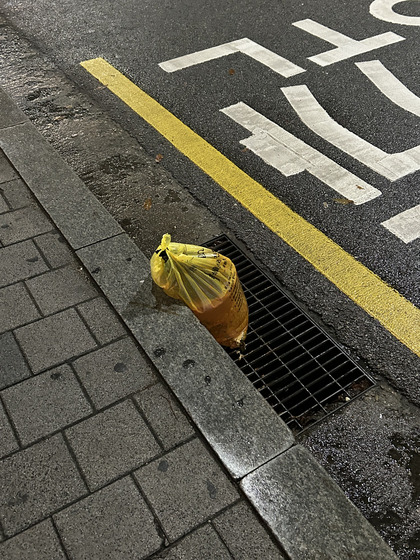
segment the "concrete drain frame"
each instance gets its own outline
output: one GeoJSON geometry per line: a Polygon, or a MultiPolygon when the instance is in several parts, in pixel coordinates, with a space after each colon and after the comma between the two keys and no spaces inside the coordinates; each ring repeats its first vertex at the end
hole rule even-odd
{"type": "Polygon", "coordinates": [[[302,432],[354,400],[375,385],[374,379],[358,364],[273,280],[233,241],[227,235],[223,234],[202,244],[230,258],[235,264],[249,307],[249,327],[244,354],[227,348],[227,352],[239,368],[292,431],[296,435],[302,432]]]}

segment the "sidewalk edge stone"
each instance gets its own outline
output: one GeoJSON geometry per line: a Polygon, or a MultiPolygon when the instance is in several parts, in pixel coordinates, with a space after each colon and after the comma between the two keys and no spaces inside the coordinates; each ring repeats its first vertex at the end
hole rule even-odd
{"type": "Polygon", "coordinates": [[[123,230],[76,174],[64,161],[61,157],[36,129],[30,122],[7,128],[0,129],[0,147],[17,170],[44,209],[66,238],[72,248],[76,249],[119,234],[123,230]]]}
{"type": "Polygon", "coordinates": [[[288,448],[295,441],[290,430],[248,381],[220,346],[194,316],[188,308],[165,296],[152,282],[148,260],[128,236],[123,234],[77,251],[77,255],[148,355],[233,477],[240,478],[288,448]]]}
{"type": "Polygon", "coordinates": [[[396,556],[372,526],[310,453],[302,446],[296,445],[247,476],[242,480],[240,486],[259,514],[269,526],[289,556],[291,560],[352,560],[398,560],[396,556]]]}

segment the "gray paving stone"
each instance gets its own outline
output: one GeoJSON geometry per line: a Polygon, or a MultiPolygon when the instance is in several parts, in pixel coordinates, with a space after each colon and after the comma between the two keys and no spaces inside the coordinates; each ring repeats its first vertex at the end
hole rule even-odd
{"type": "Polygon", "coordinates": [[[0,390],[30,376],[31,373],[11,331],[6,333],[0,335],[0,390]]]}
{"type": "MultiPolygon", "coordinates": [[[[181,542],[159,557],[166,560],[232,560],[232,556],[230,555],[228,550],[221,541],[217,534],[210,525],[206,525],[183,538],[181,542]]],[[[254,557],[248,557],[248,560],[252,558],[266,560],[264,556],[258,555],[254,557]]]]}
{"type": "Polygon", "coordinates": [[[138,467],[159,453],[161,449],[140,414],[131,401],[125,401],[113,407],[68,429],[66,433],[91,490],[93,490],[138,467]]]}
{"type": "Polygon", "coordinates": [[[323,560],[327,557],[331,560],[397,560],[396,556],[380,537],[369,523],[307,450],[300,446],[295,446],[244,478],[241,483],[242,489],[271,528],[292,560],[323,560]]]}
{"type": "Polygon", "coordinates": [[[16,179],[6,183],[0,184],[0,191],[14,210],[25,207],[31,204],[35,204],[35,200],[33,196],[28,188],[21,179],[16,179]]]}
{"type": "Polygon", "coordinates": [[[66,560],[66,557],[62,549],[55,531],[50,520],[46,520],[30,528],[9,540],[0,544],[0,557],[4,560],[66,560]]]}
{"type": "Polygon", "coordinates": [[[160,439],[166,449],[169,449],[194,435],[195,431],[189,420],[179,406],[177,402],[172,395],[162,384],[158,383],[136,395],[135,398],[140,407],[160,439]]]}
{"type": "Polygon", "coordinates": [[[0,113],[0,128],[9,127],[21,123],[25,122],[28,120],[25,114],[20,110],[16,104],[4,90],[0,87],[0,106],[2,107],[2,111],[0,113]]]}
{"type": "Polygon", "coordinates": [[[285,560],[285,556],[281,552],[259,520],[253,510],[247,503],[243,501],[235,505],[215,518],[212,523],[235,559],[240,560],[256,559],[260,558],[266,560],[285,560]]]}
{"type": "Polygon", "coordinates": [[[5,214],[0,214],[0,239],[4,245],[7,245],[21,241],[51,230],[53,227],[50,221],[40,209],[32,204],[28,206],[5,214]]]}
{"type": "Polygon", "coordinates": [[[0,279],[0,286],[5,286],[9,284],[23,280],[42,273],[48,269],[41,255],[31,239],[0,249],[1,274],[0,279]]]}
{"type": "Polygon", "coordinates": [[[77,372],[94,403],[100,409],[130,394],[140,390],[156,382],[157,376],[142,356],[133,341],[129,338],[125,338],[77,359],[74,363],[77,372]]]}
{"type": "Polygon", "coordinates": [[[86,352],[96,347],[95,342],[75,310],[69,309],[20,328],[16,330],[15,334],[28,360],[33,372],[37,373],[43,370],[59,364],[69,359],[86,352]]]}
{"type": "Polygon", "coordinates": [[[57,268],[71,263],[75,263],[79,264],[74,257],[70,249],[61,233],[57,231],[53,231],[48,233],[38,236],[34,240],[37,245],[52,268],[57,268]]]}
{"type": "Polygon", "coordinates": [[[4,410],[3,406],[0,401],[0,458],[1,458],[20,448],[15,437],[4,410]]]}
{"type": "MultiPolygon", "coordinates": [[[[124,319],[127,313],[142,312],[143,307],[150,312],[158,303],[153,294],[147,294],[145,298],[141,298],[142,292],[142,286],[150,277],[150,266],[149,262],[141,251],[127,235],[123,234],[82,249],[78,250],[77,254],[116,310],[124,319]]],[[[186,307],[173,300],[174,304],[172,311],[180,310],[184,311],[186,307]]]]}
{"type": "Polygon", "coordinates": [[[14,423],[21,441],[25,445],[64,427],[90,414],[92,411],[71,368],[66,364],[26,380],[2,392],[5,405],[14,423]]]}
{"type": "Polygon", "coordinates": [[[98,340],[100,344],[106,344],[118,338],[123,336],[128,332],[114,312],[103,298],[99,297],[78,306],[79,311],[89,326],[94,335],[98,340]]]}
{"type": "Polygon", "coordinates": [[[157,532],[152,514],[131,479],[127,476],[53,516],[69,556],[73,560],[129,560],[145,558],[160,548],[162,543],[162,539],[157,532]]]}
{"type": "Polygon", "coordinates": [[[75,466],[61,435],[56,435],[25,450],[19,452],[0,462],[0,517],[4,529],[7,536],[11,536],[21,531],[30,525],[48,516],[53,512],[80,497],[86,493],[86,488],[75,466]]]}
{"type": "Polygon", "coordinates": [[[10,209],[6,201],[2,195],[0,190],[0,214],[6,212],[8,212],[10,209]]]}
{"type": "Polygon", "coordinates": [[[225,507],[237,500],[239,496],[236,489],[204,446],[199,440],[196,439],[179,447],[136,471],[135,476],[161,522],[164,529],[171,541],[175,540],[225,507]]]}
{"type": "Polygon", "coordinates": [[[0,146],[6,155],[10,159],[23,179],[52,218],[71,246],[75,249],[95,243],[100,240],[122,233],[122,229],[80,179],[76,174],[64,161],[35,128],[32,124],[27,123],[11,128],[0,130],[0,146]]]}
{"type": "MultiPolygon", "coordinates": [[[[13,167],[2,151],[0,149],[0,185],[4,182],[10,181],[18,177],[18,175],[13,167]]],[[[1,102],[1,92],[0,94],[0,104],[1,102]]]]}
{"type": "Polygon", "coordinates": [[[23,284],[20,283],[9,286],[0,289],[0,333],[4,332],[38,319],[40,315],[23,284]]]}
{"type": "Polygon", "coordinates": [[[85,301],[96,296],[97,292],[83,271],[77,269],[76,265],[69,265],[64,268],[48,272],[25,282],[28,288],[44,315],[48,315],[85,301]]]}
{"type": "Polygon", "coordinates": [[[187,307],[168,297],[153,284],[150,273],[150,263],[134,243],[124,234],[77,251],[78,256],[93,276],[103,292],[120,315],[193,420],[234,478],[240,478],[291,446],[294,441],[293,435],[286,425],[246,378],[223,349],[200,323],[187,307]]]}

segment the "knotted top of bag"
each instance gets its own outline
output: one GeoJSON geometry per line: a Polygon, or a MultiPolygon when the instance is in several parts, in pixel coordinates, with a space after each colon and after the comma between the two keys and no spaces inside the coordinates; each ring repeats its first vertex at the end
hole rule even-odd
{"type": "Polygon", "coordinates": [[[222,297],[231,289],[236,279],[236,270],[230,259],[208,248],[189,244],[173,243],[169,234],[164,234],[161,242],[151,259],[151,271],[153,280],[170,296],[181,300],[194,311],[202,312],[217,305],[222,297]]]}

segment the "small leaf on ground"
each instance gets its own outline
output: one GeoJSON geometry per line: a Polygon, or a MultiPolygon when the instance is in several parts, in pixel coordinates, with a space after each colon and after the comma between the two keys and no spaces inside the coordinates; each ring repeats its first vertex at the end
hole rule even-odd
{"type": "Polygon", "coordinates": [[[354,204],[354,201],[350,200],[346,198],[335,198],[334,201],[335,202],[338,204],[346,205],[349,204],[354,204]]]}
{"type": "Polygon", "coordinates": [[[147,198],[144,203],[143,206],[144,209],[146,210],[150,210],[152,205],[152,200],[151,198],[147,198]]]}
{"type": "Polygon", "coordinates": [[[155,160],[158,164],[163,158],[163,155],[161,154],[157,154],[155,160]]]}

